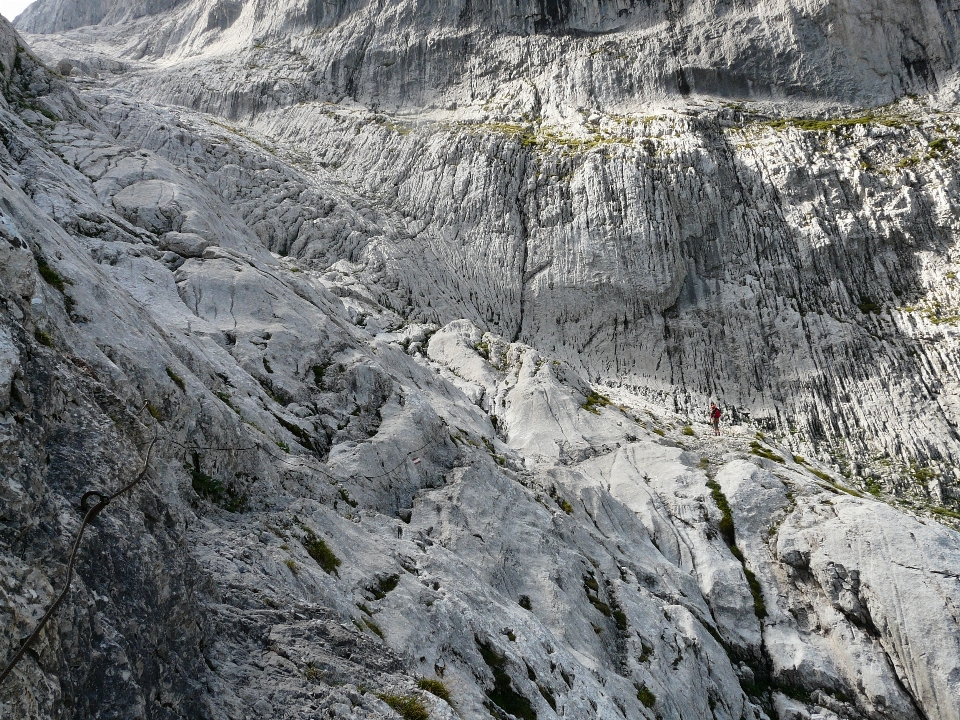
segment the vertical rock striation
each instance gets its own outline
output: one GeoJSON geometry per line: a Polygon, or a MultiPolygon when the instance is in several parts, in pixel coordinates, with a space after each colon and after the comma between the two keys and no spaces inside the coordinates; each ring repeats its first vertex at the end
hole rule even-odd
{"type": "Polygon", "coordinates": [[[0,715],[50,718],[408,718],[840,718],[956,720],[960,673],[957,507],[957,122],[951,99],[956,12],[940,3],[366,3],[177,2],[122,5],[40,0],[17,20],[56,74],[0,19],[0,660],[10,657],[61,589],[85,491],[115,492],[146,466],[144,481],[109,505],[86,531],[67,601],[0,690],[0,715]],[[700,418],[704,402],[720,398],[728,414],[718,439],[700,418]]]}

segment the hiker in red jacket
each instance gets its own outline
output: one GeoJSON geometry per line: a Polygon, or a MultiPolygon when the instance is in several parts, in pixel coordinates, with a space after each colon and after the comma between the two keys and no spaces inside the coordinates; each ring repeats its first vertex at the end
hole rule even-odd
{"type": "Polygon", "coordinates": [[[714,429],[714,435],[720,436],[719,423],[722,412],[718,406],[714,403],[711,403],[711,407],[709,413],[709,417],[714,429]]]}

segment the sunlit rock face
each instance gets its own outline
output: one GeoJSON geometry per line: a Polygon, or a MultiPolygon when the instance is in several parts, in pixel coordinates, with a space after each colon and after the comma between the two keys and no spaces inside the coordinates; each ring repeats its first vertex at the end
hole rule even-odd
{"type": "Polygon", "coordinates": [[[85,490],[116,491],[146,466],[145,480],[109,506],[86,532],[73,589],[51,625],[0,691],[0,716],[49,718],[391,718],[420,705],[432,718],[840,718],[957,720],[960,691],[958,484],[957,118],[952,97],[956,10],[932,3],[416,3],[40,2],[10,25],[0,20],[0,661],[10,656],[60,589],[85,490]],[[704,421],[710,399],[725,408],[719,439],[704,421]]]}
{"type": "Polygon", "coordinates": [[[539,104],[554,107],[567,104],[606,108],[672,95],[705,94],[728,98],[819,99],[847,103],[889,101],[906,92],[935,91],[956,69],[956,10],[932,0],[893,3],[886,0],[769,0],[747,3],[718,0],[714,2],[511,0],[436,2],[409,0],[386,4],[366,1],[164,0],[145,2],[90,2],[86,0],[38,0],[18,18],[18,27],[28,33],[57,33],[96,25],[98,37],[110,37],[123,57],[155,60],[167,57],[229,56],[256,43],[286,45],[308,62],[305,93],[325,99],[349,97],[368,106],[417,108],[436,102],[468,105],[493,98],[501,87],[529,84],[539,104]]]}

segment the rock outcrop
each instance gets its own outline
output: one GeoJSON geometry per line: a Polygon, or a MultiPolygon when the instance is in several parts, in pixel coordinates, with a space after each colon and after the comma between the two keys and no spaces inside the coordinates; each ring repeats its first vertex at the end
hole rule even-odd
{"type": "MultiPolygon", "coordinates": [[[[566,53],[655,38],[668,11],[674,27],[721,28],[743,46],[701,42],[701,52],[742,51],[756,74],[771,77],[750,37],[776,37],[777,23],[746,27],[761,11],[710,6],[539,3],[519,19],[507,6],[396,4],[378,16],[370,4],[281,7],[216,3],[103,5],[39,2],[19,20],[30,31],[68,31],[29,39],[69,76],[51,72],[1,19],[0,188],[0,659],[10,656],[62,586],[84,491],[115,492],[146,466],[145,480],[111,503],[86,532],[71,594],[0,692],[3,717],[379,718],[426,711],[432,718],[841,718],[957,720],[960,689],[960,538],[956,516],[956,178],[955,117],[943,95],[829,120],[778,118],[768,106],[681,99],[650,116],[614,104],[668,88],[669,64],[634,64],[661,85],[633,82],[615,54],[600,61],[622,73],[582,95],[583,64],[545,84],[535,73],[566,53]],[[419,116],[376,109],[456,97],[469,76],[514,94],[419,116]],[[722,397],[728,412],[720,439],[701,421],[703,400],[722,397]],[[308,37],[305,27],[347,65],[301,59],[308,37]],[[404,26],[412,33],[404,55],[389,63],[381,52],[404,26]],[[466,56],[451,40],[457,21],[461,39],[490,39],[466,56]],[[349,40],[363,26],[371,37],[359,54],[349,40]],[[389,102],[372,98],[410,77],[389,102]]],[[[880,3],[889,13],[867,55],[835,53],[831,72],[799,65],[791,82],[822,78],[804,97],[838,99],[860,64],[878,69],[856,98],[896,96],[921,81],[881,65],[903,26],[919,37],[938,82],[952,71],[952,10],[880,3]]],[[[852,2],[835,11],[838,25],[872,16],[852,2]]]]}
{"type": "MultiPolygon", "coordinates": [[[[311,83],[297,90],[318,99],[348,98],[383,109],[480,104],[494,100],[506,87],[512,95],[525,84],[534,104],[607,108],[671,94],[704,94],[741,99],[814,99],[846,103],[891,100],[907,92],[934,91],[955,73],[957,58],[957,20],[954,8],[929,0],[895,3],[888,0],[773,0],[744,4],[720,0],[704,1],[466,0],[442,3],[406,0],[386,6],[369,0],[295,1],[190,0],[136,3],[80,0],[38,0],[18,18],[19,27],[30,33],[56,33],[93,25],[127,57],[155,59],[164,56],[224,56],[255,44],[283,44],[303,62],[311,83]]],[[[167,80],[187,91],[180,75],[172,72],[167,80]]]]}
{"type": "MultiPolygon", "coordinates": [[[[955,11],[928,4],[765,4],[747,9],[701,4],[499,6],[403,4],[383,14],[367,3],[265,8],[243,3],[229,28],[203,26],[199,4],[181,3],[138,20],[110,11],[98,25],[30,39],[53,60],[61,58],[142,99],[185,106],[226,118],[225,130],[273,152],[283,167],[245,168],[211,188],[218,197],[201,198],[196,183],[177,187],[152,166],[138,183],[102,189],[126,221],[154,233],[187,232],[214,242],[201,210],[210,203],[229,202],[271,251],[311,261],[318,270],[348,259],[368,293],[407,318],[443,324],[459,317],[562,358],[594,382],[631,387],[685,413],[716,398],[769,430],[789,434],[795,453],[820,456],[865,486],[951,507],[960,470],[957,424],[954,266],[957,190],[952,104],[955,11]],[[665,79],[631,78],[629,72],[675,74],[672,63],[695,67],[678,49],[632,47],[640,36],[656,44],[678,36],[714,59],[702,68],[735,69],[738,52],[775,87],[761,93],[757,79],[729,93],[717,84],[698,84],[685,102],[665,79]],[[838,104],[889,102],[897,103],[824,119],[790,117],[838,104]],[[905,46],[915,41],[927,51],[923,73],[905,46]],[[910,101],[903,93],[926,89],[938,93],[910,101]]],[[[177,167],[188,155],[166,127],[145,132],[135,119],[116,118],[116,137],[177,167]]],[[[38,2],[19,20],[24,27],[48,33],[68,4],[38,2]]]]}

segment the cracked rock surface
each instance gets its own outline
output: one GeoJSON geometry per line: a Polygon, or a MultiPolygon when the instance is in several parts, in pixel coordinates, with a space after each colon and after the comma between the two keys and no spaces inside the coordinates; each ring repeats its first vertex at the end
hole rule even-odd
{"type": "Polygon", "coordinates": [[[960,438],[957,434],[957,119],[952,92],[956,11],[936,3],[445,3],[125,3],[40,0],[17,20],[27,40],[0,18],[0,659],[10,657],[62,587],[85,491],[115,492],[147,467],[143,481],[111,503],[86,530],[68,598],[0,691],[0,716],[22,718],[449,718],[770,718],[958,720],[960,711],[960,536],[957,532],[960,438]],[[721,438],[702,419],[711,398],[725,407],[721,438]]]}

